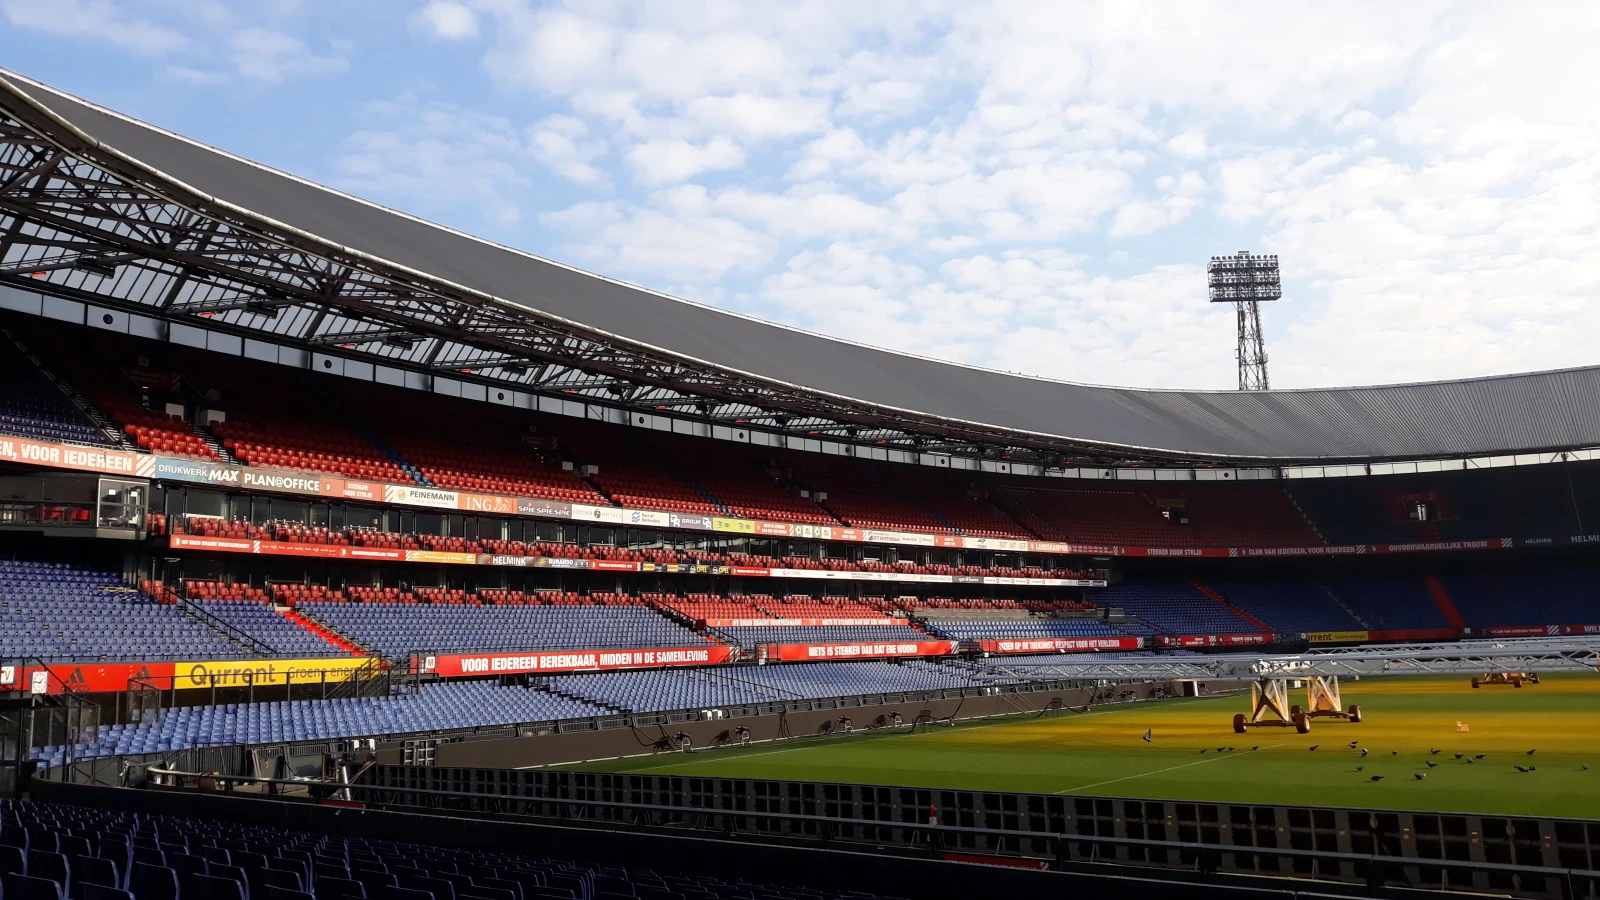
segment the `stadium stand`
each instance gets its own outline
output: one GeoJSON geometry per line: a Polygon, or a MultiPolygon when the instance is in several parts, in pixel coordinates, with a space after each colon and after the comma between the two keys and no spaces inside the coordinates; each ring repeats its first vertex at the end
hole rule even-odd
{"type": "Polygon", "coordinates": [[[1180,547],[1275,546],[1310,546],[1324,541],[1279,485],[1243,484],[1214,485],[1155,482],[1139,486],[1057,487],[1018,479],[1001,484],[996,493],[1027,527],[1046,539],[1076,542],[1180,547]]]}
{"type": "Polygon", "coordinates": [[[347,898],[438,900],[460,897],[506,900],[645,898],[712,897],[730,900],[871,900],[871,895],[825,891],[701,875],[661,874],[637,867],[603,866],[543,857],[327,834],[231,822],[149,815],[61,804],[0,800],[0,830],[27,837],[13,855],[17,865],[5,874],[6,897],[99,900],[227,900],[233,898],[340,900],[347,898]]]}
{"type": "Polygon", "coordinates": [[[1223,596],[1230,602],[1255,618],[1268,624],[1278,633],[1289,634],[1305,632],[1367,630],[1367,625],[1360,620],[1323,586],[1309,579],[1225,579],[1207,578],[1206,585],[1223,596]]]}
{"type": "Polygon", "coordinates": [[[644,607],[634,598],[617,597],[614,605],[573,605],[498,606],[438,605],[406,602],[397,594],[394,603],[371,602],[355,603],[316,601],[297,604],[297,610],[353,643],[391,659],[403,659],[415,652],[460,652],[502,650],[586,650],[696,646],[707,644],[707,638],[644,607]]]}
{"type": "Polygon", "coordinates": [[[545,682],[552,690],[621,710],[639,712],[750,704],[783,700],[827,698],[872,693],[936,690],[962,687],[971,683],[969,672],[934,664],[914,665],[880,662],[844,662],[748,668],[727,672],[712,670],[677,670],[549,677],[545,682]]]}
{"type": "Polygon", "coordinates": [[[1260,632],[1258,627],[1208,596],[1195,586],[1187,583],[1133,582],[1091,591],[1088,597],[1099,606],[1122,608],[1158,632],[1169,634],[1231,634],[1260,632]]]}
{"type": "Polygon", "coordinates": [[[1557,623],[1576,624],[1600,624],[1600,570],[1591,568],[1562,567],[1548,570],[1505,569],[1446,572],[1440,576],[1461,615],[1473,626],[1533,626],[1557,623]]]}
{"type": "MultiPolygon", "coordinates": [[[[207,746],[342,739],[360,735],[389,735],[586,717],[605,714],[606,710],[589,703],[526,687],[505,687],[483,681],[426,684],[385,697],[319,699],[172,707],[146,713],[135,722],[98,726],[84,731],[84,741],[70,750],[76,758],[161,752],[207,746]]],[[[59,765],[70,751],[66,746],[47,746],[36,749],[37,757],[59,765]]]]}
{"type": "Polygon", "coordinates": [[[1333,595],[1349,607],[1356,616],[1374,629],[1420,629],[1449,628],[1450,624],[1443,614],[1420,578],[1367,576],[1329,578],[1324,582],[1333,595]]]}
{"type": "Polygon", "coordinates": [[[235,643],[179,607],[162,602],[131,588],[116,574],[61,564],[0,560],[0,654],[9,659],[37,658],[43,660],[80,661],[217,660],[249,656],[235,643]]]}
{"type": "Polygon", "coordinates": [[[1029,618],[1025,619],[929,619],[929,627],[937,633],[956,640],[1031,640],[1065,638],[1108,637],[1125,637],[1126,633],[1100,621],[1085,619],[1059,619],[1029,618]]]}
{"type": "Polygon", "coordinates": [[[0,395],[0,432],[41,440],[103,446],[111,444],[106,434],[83,414],[59,388],[44,376],[40,369],[10,347],[0,344],[0,382],[7,387],[0,395]]]}

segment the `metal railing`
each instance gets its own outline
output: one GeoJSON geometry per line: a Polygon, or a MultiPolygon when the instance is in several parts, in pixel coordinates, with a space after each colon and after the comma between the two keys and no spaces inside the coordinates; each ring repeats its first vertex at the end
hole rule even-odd
{"type": "Polygon", "coordinates": [[[673,834],[696,832],[728,839],[769,840],[776,837],[818,845],[871,845],[873,852],[920,858],[932,854],[984,854],[1037,861],[1057,872],[1113,866],[1182,872],[1203,878],[1234,876],[1365,886],[1371,892],[1389,888],[1481,893],[1487,890],[1513,897],[1577,900],[1600,896],[1600,870],[1520,863],[1397,856],[1377,852],[1365,853],[1094,834],[974,827],[931,821],[891,821],[776,811],[732,810],[614,800],[526,797],[497,792],[468,792],[349,783],[230,776],[154,767],[147,772],[159,790],[229,792],[236,795],[355,802],[371,808],[432,811],[458,817],[468,814],[490,819],[555,821],[563,825],[673,834]]]}

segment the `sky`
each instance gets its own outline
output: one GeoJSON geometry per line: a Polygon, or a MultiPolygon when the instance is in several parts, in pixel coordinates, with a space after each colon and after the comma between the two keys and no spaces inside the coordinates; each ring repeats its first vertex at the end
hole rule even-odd
{"type": "Polygon", "coordinates": [[[1235,386],[1233,309],[1206,303],[1205,262],[1242,249],[1281,256],[1285,298],[1262,309],[1273,388],[1404,382],[1600,364],[1600,103],[1600,4],[1585,2],[1120,3],[855,0],[537,3],[524,0],[0,0],[0,66],[236,154],[519,249],[693,301],[860,342],[974,365],[1073,381],[1150,387],[1228,389],[1235,386]]]}

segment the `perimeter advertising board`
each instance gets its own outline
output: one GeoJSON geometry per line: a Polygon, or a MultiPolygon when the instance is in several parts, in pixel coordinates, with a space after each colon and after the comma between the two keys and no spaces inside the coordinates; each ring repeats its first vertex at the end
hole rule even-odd
{"type": "Polygon", "coordinates": [[[173,664],[173,686],[180,689],[223,687],[269,686],[292,684],[307,684],[343,680],[352,673],[371,664],[373,660],[367,657],[338,657],[317,659],[214,661],[181,662],[173,664]]]}
{"type": "Polygon", "coordinates": [[[990,653],[1084,652],[1090,651],[1137,650],[1143,645],[1143,640],[1135,637],[1119,637],[1115,638],[1073,638],[1026,640],[981,640],[977,642],[983,651],[990,653]]]}
{"type": "Polygon", "coordinates": [[[951,655],[956,651],[957,641],[922,641],[918,642],[876,642],[813,644],[787,644],[766,646],[758,649],[758,654],[769,660],[788,661],[816,661],[823,660],[951,655]]]}
{"type": "Polygon", "coordinates": [[[734,650],[724,645],[642,649],[582,650],[536,653],[445,654],[422,657],[421,669],[445,678],[496,674],[539,673],[711,665],[727,662],[734,650]]]}

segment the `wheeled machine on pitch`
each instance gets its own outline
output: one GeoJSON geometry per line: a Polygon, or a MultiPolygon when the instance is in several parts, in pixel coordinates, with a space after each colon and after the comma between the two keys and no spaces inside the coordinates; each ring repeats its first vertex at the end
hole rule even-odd
{"type": "Polygon", "coordinates": [[[1312,676],[1299,679],[1306,681],[1307,705],[1289,704],[1289,679],[1285,677],[1262,677],[1252,684],[1251,714],[1238,713],[1232,721],[1235,733],[1245,733],[1249,727],[1293,727],[1300,734],[1309,733],[1312,718],[1337,718],[1359,723],[1362,717],[1360,706],[1352,705],[1347,709],[1343,706],[1338,676],[1312,676]]]}
{"type": "Polygon", "coordinates": [[[1477,689],[1484,685],[1510,685],[1515,688],[1520,688],[1525,684],[1540,684],[1539,674],[1535,672],[1528,673],[1487,673],[1481,678],[1474,676],[1471,681],[1472,688],[1477,689]]]}

